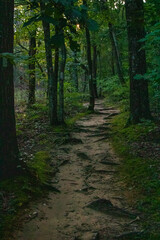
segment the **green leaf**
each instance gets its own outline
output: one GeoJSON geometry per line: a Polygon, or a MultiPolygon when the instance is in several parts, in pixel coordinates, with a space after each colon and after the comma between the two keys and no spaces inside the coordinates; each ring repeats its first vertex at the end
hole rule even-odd
{"type": "Polygon", "coordinates": [[[92,31],[97,31],[99,28],[98,23],[95,21],[91,19],[87,20],[87,23],[86,23],[89,30],[92,31]]]}
{"type": "Polygon", "coordinates": [[[44,22],[50,23],[54,25],[58,25],[58,21],[57,21],[53,18],[49,16],[44,16],[42,17],[41,15],[40,20],[46,21],[44,22]]]}
{"type": "Polygon", "coordinates": [[[51,41],[50,39],[51,45],[53,48],[58,47],[59,47],[63,46],[64,42],[64,35],[60,33],[58,34],[57,34],[51,37],[51,41]]]}
{"type": "Polygon", "coordinates": [[[15,65],[15,55],[12,53],[7,52],[3,53],[0,53],[0,57],[7,59],[11,64],[15,65]]]}
{"type": "Polygon", "coordinates": [[[74,50],[79,51],[80,47],[80,45],[76,42],[78,41],[74,41],[71,36],[70,38],[69,36],[69,44],[72,51],[76,51],[74,50]]]}
{"type": "Polygon", "coordinates": [[[26,27],[30,25],[35,22],[37,22],[41,20],[41,16],[37,15],[38,16],[35,16],[31,18],[26,22],[23,24],[23,27],[26,27]]]}

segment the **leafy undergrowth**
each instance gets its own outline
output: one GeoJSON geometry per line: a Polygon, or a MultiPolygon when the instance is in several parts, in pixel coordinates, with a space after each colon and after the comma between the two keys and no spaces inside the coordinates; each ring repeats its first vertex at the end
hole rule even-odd
{"type": "Polygon", "coordinates": [[[83,113],[84,109],[82,106],[77,107],[77,111],[66,119],[66,125],[53,128],[49,124],[48,113],[48,109],[44,103],[34,104],[30,109],[18,107],[16,112],[17,124],[17,133],[20,152],[20,159],[22,163],[19,167],[23,169],[23,174],[17,177],[0,182],[0,240],[8,240],[13,239],[12,236],[14,229],[19,229],[21,225],[21,220],[24,216],[28,216],[28,220],[33,216],[30,214],[29,203],[40,199],[47,196],[48,191],[59,191],[51,186],[51,181],[58,169],[58,162],[53,164],[54,160],[53,150],[60,145],[62,139],[68,138],[70,132],[74,126],[75,121],[89,113],[87,112],[83,113]]]}
{"type": "Polygon", "coordinates": [[[103,95],[107,97],[105,99],[107,106],[111,106],[111,107],[115,106],[117,109],[117,105],[120,109],[127,111],[125,110],[128,110],[129,102],[129,83],[128,79],[125,80],[125,84],[123,85],[120,84],[118,76],[115,76],[111,77],[101,80],[99,84],[103,90],[103,95]]]}
{"type": "Polygon", "coordinates": [[[115,149],[118,154],[122,159],[122,164],[120,168],[120,174],[124,181],[128,187],[126,194],[128,198],[129,203],[140,211],[142,216],[141,223],[144,230],[143,237],[141,234],[140,238],[136,238],[134,239],[153,240],[160,240],[160,224],[159,226],[160,220],[160,165],[159,161],[160,157],[160,127],[153,122],[149,121],[144,121],[139,124],[126,127],[126,122],[128,118],[128,113],[121,113],[112,120],[112,139],[113,145],[115,149]]]}

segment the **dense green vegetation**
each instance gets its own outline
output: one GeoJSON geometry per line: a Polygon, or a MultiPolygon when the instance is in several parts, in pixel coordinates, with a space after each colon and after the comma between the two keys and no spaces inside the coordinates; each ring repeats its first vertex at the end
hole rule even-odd
{"type": "Polygon", "coordinates": [[[155,240],[160,238],[159,228],[160,214],[159,202],[160,204],[159,161],[160,153],[159,149],[160,133],[159,121],[160,107],[160,42],[160,0],[105,0],[101,1],[97,0],[27,0],[0,0],[0,7],[0,239],[9,240],[9,234],[13,229],[13,221],[18,228],[18,220],[30,202],[37,199],[43,195],[47,196],[48,191],[59,191],[51,187],[51,180],[56,172],[59,163],[51,164],[53,146],[57,147],[67,138],[74,127],[74,123],[82,117],[94,112],[96,98],[104,98],[107,106],[111,106],[120,109],[121,113],[112,120],[111,135],[111,140],[118,155],[122,157],[122,165],[119,170],[121,177],[129,188],[128,199],[131,205],[138,209],[143,214],[143,221],[144,235],[141,239],[155,240]]]}
{"type": "MultiPolygon", "coordinates": [[[[154,156],[154,152],[150,156],[149,151],[153,151],[157,147],[152,143],[149,142],[153,140],[151,140],[156,131],[157,128],[155,124],[149,121],[144,122],[136,126],[125,127],[126,123],[126,114],[121,114],[113,120],[112,139],[114,148],[117,152],[123,159],[122,164],[120,168],[120,175],[123,180],[129,188],[128,197],[130,204],[135,206],[143,215],[144,221],[143,219],[142,223],[144,230],[144,236],[139,239],[159,239],[160,236],[158,223],[160,219],[159,204],[159,193],[160,189],[159,176],[159,162],[158,158],[154,156]],[[146,146],[140,151],[139,146],[141,143],[141,149],[145,142],[146,146]],[[142,151],[148,151],[148,156],[142,151]]],[[[159,139],[156,140],[159,141],[159,139]]]]}

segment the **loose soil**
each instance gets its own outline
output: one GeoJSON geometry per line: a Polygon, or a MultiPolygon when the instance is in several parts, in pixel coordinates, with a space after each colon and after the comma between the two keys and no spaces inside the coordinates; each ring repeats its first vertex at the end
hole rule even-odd
{"type": "Polygon", "coordinates": [[[58,147],[53,149],[52,153],[54,157],[53,160],[53,167],[55,162],[61,160],[59,171],[53,179],[53,187],[58,189],[61,193],[50,193],[49,198],[42,202],[31,208],[31,219],[23,224],[23,228],[19,230],[15,237],[16,240],[92,240],[97,239],[104,240],[129,239],[124,237],[139,232],[138,228],[137,215],[127,204],[124,194],[124,184],[119,180],[118,173],[118,169],[120,164],[120,160],[115,154],[109,141],[110,127],[110,119],[119,112],[112,108],[105,108],[101,99],[96,102],[95,113],[87,116],[76,122],[76,126],[69,138],[58,147]]]}

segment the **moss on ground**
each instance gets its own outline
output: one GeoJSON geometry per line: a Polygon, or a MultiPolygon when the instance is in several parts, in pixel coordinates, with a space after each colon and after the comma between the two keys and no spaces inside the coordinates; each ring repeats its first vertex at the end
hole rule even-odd
{"type": "Polygon", "coordinates": [[[49,152],[43,151],[39,151],[41,152],[37,152],[34,157],[28,164],[29,168],[32,173],[32,175],[42,184],[46,184],[49,179],[50,174],[51,170],[51,168],[49,164],[50,160],[50,156],[49,152]]]}
{"type": "Polygon", "coordinates": [[[35,200],[43,195],[47,194],[45,184],[49,182],[51,177],[50,156],[48,152],[43,151],[35,153],[33,158],[30,162],[26,164],[26,169],[23,175],[15,177],[14,178],[5,180],[0,182],[0,239],[9,240],[14,227],[18,224],[19,217],[20,217],[27,205],[31,200],[35,200]]]}
{"type": "Polygon", "coordinates": [[[148,158],[138,155],[134,150],[133,152],[132,144],[138,145],[142,140],[145,141],[150,133],[154,132],[156,128],[156,123],[149,121],[143,121],[141,124],[126,126],[126,124],[129,114],[127,112],[117,115],[112,121],[112,133],[111,137],[114,148],[118,154],[122,159],[122,163],[120,169],[120,175],[121,177],[128,187],[128,200],[141,212],[142,216],[142,227],[144,230],[144,234],[139,238],[134,239],[153,240],[159,240],[160,238],[159,224],[160,220],[160,182],[159,177],[160,175],[159,160],[154,158],[148,158]]]}

